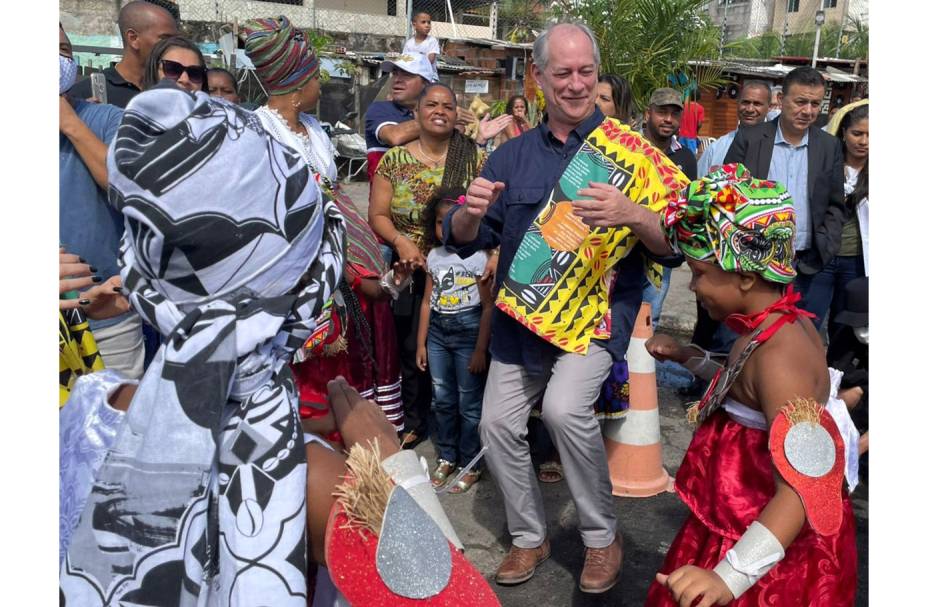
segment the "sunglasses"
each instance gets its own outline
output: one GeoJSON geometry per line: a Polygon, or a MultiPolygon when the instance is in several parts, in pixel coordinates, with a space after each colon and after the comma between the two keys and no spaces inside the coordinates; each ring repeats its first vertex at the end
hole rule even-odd
{"type": "Polygon", "coordinates": [[[186,72],[189,80],[193,83],[201,86],[206,79],[206,69],[198,65],[185,66],[182,64],[174,61],[161,59],[160,64],[165,77],[176,81],[186,72]]]}

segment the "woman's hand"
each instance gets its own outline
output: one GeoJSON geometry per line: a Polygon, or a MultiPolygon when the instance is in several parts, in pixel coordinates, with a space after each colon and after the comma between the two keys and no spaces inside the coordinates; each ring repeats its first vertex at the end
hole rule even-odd
{"type": "MultiPolygon", "coordinates": [[[[76,291],[93,285],[102,282],[102,278],[94,275],[96,268],[92,267],[77,255],[66,253],[64,247],[59,247],[59,294],[71,291],[76,291]]],[[[65,310],[79,307],[84,299],[65,299],[59,298],[59,309],[65,310]]]]}
{"type": "Polygon", "coordinates": [[[426,260],[419,248],[409,238],[404,235],[400,235],[395,241],[394,246],[396,249],[401,263],[405,263],[409,267],[417,268],[419,267],[424,268],[426,264],[426,260]]]}
{"type": "Polygon", "coordinates": [[[418,268],[413,263],[405,262],[407,263],[398,262],[393,263],[393,282],[396,287],[400,287],[413,273],[418,268]]]}
{"type": "Polygon", "coordinates": [[[114,275],[105,282],[81,294],[80,305],[90,319],[99,320],[116,317],[129,311],[130,307],[128,299],[122,295],[122,284],[120,275],[114,275]]]}
{"type": "Polygon", "coordinates": [[[395,427],[388,421],[383,412],[373,401],[362,398],[359,394],[343,377],[339,376],[334,380],[328,382],[327,386],[329,403],[335,418],[336,425],[341,436],[346,450],[350,450],[356,443],[366,447],[368,442],[379,442],[381,456],[385,458],[400,451],[400,446],[395,427]]]}
{"type": "Polygon", "coordinates": [[[513,121],[513,117],[508,114],[503,114],[491,120],[489,111],[478,124],[478,135],[476,139],[477,143],[481,144],[492,139],[505,130],[513,121]]]}
{"type": "Polygon", "coordinates": [[[683,346],[675,339],[668,335],[659,333],[654,335],[646,342],[645,346],[647,350],[656,360],[661,361],[669,360],[683,364],[685,355],[683,346]]]}
{"type": "Polygon", "coordinates": [[[716,572],[689,565],[679,568],[667,576],[658,572],[656,576],[656,581],[667,588],[680,607],[707,607],[728,605],[734,598],[731,591],[716,572]],[[697,601],[701,596],[702,600],[697,601]]]}

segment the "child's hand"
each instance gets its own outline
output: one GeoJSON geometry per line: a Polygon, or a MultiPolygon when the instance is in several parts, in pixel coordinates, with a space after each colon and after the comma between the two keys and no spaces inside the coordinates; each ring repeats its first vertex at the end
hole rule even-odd
{"type": "Polygon", "coordinates": [[[486,351],[481,349],[475,349],[469,361],[468,370],[472,374],[477,375],[485,372],[487,368],[487,358],[486,351]]]}
{"type": "Polygon", "coordinates": [[[656,360],[660,361],[671,360],[682,364],[684,356],[683,348],[677,340],[665,334],[654,334],[645,344],[647,350],[656,360]]]}
{"type": "Polygon", "coordinates": [[[425,345],[418,345],[416,352],[416,365],[420,371],[426,371],[427,365],[427,349],[425,345]]]}
{"type": "Polygon", "coordinates": [[[656,581],[667,588],[680,607],[707,607],[728,605],[734,598],[731,591],[720,577],[715,572],[690,565],[686,565],[674,571],[669,575],[658,573],[656,577],[656,581]]]}
{"type": "Polygon", "coordinates": [[[489,255],[482,275],[479,282],[492,286],[494,282],[496,275],[499,257],[498,253],[494,251],[489,255]]]}

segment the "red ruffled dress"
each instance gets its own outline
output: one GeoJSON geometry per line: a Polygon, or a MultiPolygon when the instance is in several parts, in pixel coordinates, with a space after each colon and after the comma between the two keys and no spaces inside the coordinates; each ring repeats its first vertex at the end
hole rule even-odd
{"type": "Polygon", "coordinates": [[[308,418],[324,415],[327,408],[321,409],[310,407],[303,403],[327,405],[327,382],[340,375],[365,398],[369,398],[379,405],[389,421],[395,426],[398,432],[403,430],[404,418],[401,395],[400,367],[396,337],[389,299],[370,301],[356,287],[354,291],[370,330],[372,352],[367,352],[367,348],[358,335],[352,318],[346,318],[345,336],[348,349],[333,356],[317,355],[303,362],[291,365],[299,395],[301,418],[308,418]]]}
{"type": "Polygon", "coordinates": [[[305,361],[291,365],[299,396],[301,418],[321,417],[327,413],[327,382],[341,375],[365,398],[371,399],[379,406],[398,432],[404,429],[404,417],[401,393],[401,377],[398,344],[389,297],[375,300],[369,299],[361,292],[360,284],[363,279],[379,280],[388,270],[376,239],[365,218],[361,216],[355,204],[339,187],[324,180],[325,191],[330,194],[344,217],[346,230],[346,259],[345,274],[360,310],[348,305],[333,323],[333,334],[323,339],[327,343],[340,334],[346,339],[346,348],[335,354],[324,353],[325,342],[316,346],[305,361]],[[366,338],[359,336],[359,325],[366,338]],[[310,407],[308,402],[321,407],[310,407]]]}
{"type": "MultiPolygon", "coordinates": [[[[674,540],[659,572],[668,574],[686,564],[712,570],[757,518],[775,493],[774,466],[768,447],[768,431],[748,427],[736,421],[722,408],[709,416],[697,429],[676,477],[676,492],[692,512],[674,540]]],[[[819,535],[806,523],[797,538],[785,551],[785,557],[740,598],[728,604],[735,607],[838,607],[854,605],[857,586],[857,556],[854,514],[846,490],[843,496],[843,520],[839,533],[828,537],[819,535]]],[[[648,607],[677,607],[669,590],[654,581],[645,602],[648,607]]]]}

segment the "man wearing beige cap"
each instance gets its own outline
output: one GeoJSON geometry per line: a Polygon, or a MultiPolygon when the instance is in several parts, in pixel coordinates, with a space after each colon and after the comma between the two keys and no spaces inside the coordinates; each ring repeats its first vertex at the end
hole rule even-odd
{"type": "Polygon", "coordinates": [[[648,107],[645,112],[643,133],[648,139],[653,144],[678,166],[690,180],[696,179],[697,171],[697,165],[695,155],[675,139],[680,127],[681,118],[684,108],[682,96],[679,92],[671,88],[658,88],[651,95],[648,107]]]}
{"type": "MultiPolygon", "coordinates": [[[[690,180],[696,179],[697,171],[697,163],[694,154],[677,140],[676,136],[679,130],[684,107],[681,93],[671,88],[658,88],[651,95],[648,106],[645,111],[642,132],[647,139],[681,169],[690,180]]],[[[664,271],[662,288],[658,289],[649,283],[645,285],[643,300],[651,304],[652,322],[656,326],[660,319],[663,302],[669,290],[671,270],[668,266],[664,271]]]]}

